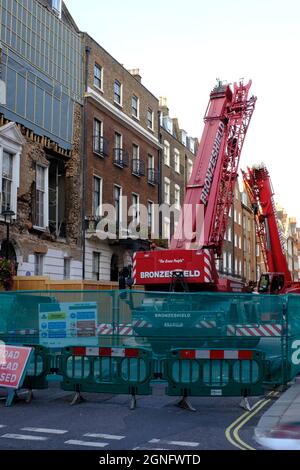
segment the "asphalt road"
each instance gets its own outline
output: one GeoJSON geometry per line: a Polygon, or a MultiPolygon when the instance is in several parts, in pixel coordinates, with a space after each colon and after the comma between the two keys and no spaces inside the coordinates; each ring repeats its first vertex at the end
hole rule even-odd
{"type": "MultiPolygon", "coordinates": [[[[152,396],[138,397],[136,410],[129,410],[130,397],[121,395],[108,395],[84,394],[87,401],[78,405],[70,406],[73,394],[68,392],[61,391],[58,384],[51,384],[50,389],[43,391],[36,391],[33,401],[29,405],[21,401],[6,409],[3,401],[0,401],[0,449],[20,449],[104,450],[130,450],[134,449],[151,450],[163,449],[168,450],[231,450],[240,448],[228,440],[228,429],[237,420],[245,414],[247,422],[239,431],[244,443],[255,449],[261,449],[253,438],[255,425],[266,407],[258,411],[252,419],[239,406],[240,398],[192,398],[191,401],[197,412],[186,411],[175,405],[178,400],[164,395],[164,384],[155,385],[152,396]]],[[[251,405],[259,402],[263,397],[250,398],[251,405]]],[[[4,392],[0,391],[0,397],[4,397],[4,392]]]]}

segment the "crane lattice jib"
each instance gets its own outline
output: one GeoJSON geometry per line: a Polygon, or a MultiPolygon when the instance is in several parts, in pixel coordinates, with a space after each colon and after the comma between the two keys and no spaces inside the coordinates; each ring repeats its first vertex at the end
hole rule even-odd
{"type": "Polygon", "coordinates": [[[256,98],[252,97],[248,100],[248,95],[251,84],[251,80],[247,85],[241,84],[234,84],[234,89],[232,102],[226,114],[228,121],[227,126],[226,145],[223,149],[223,155],[220,156],[222,163],[218,186],[219,190],[216,199],[214,211],[212,218],[212,224],[213,222],[210,243],[220,257],[221,254],[224,237],[228,224],[228,220],[231,206],[234,199],[234,191],[237,180],[239,163],[242,150],[247,132],[255,106],[256,98]]]}
{"type": "Polygon", "coordinates": [[[254,176],[252,169],[248,168],[246,172],[242,171],[243,179],[244,183],[244,187],[248,195],[250,203],[254,211],[255,219],[256,234],[263,258],[264,264],[266,268],[269,272],[274,271],[268,266],[267,249],[268,251],[267,242],[267,237],[265,228],[264,217],[260,205],[259,190],[255,181],[254,176]]]}

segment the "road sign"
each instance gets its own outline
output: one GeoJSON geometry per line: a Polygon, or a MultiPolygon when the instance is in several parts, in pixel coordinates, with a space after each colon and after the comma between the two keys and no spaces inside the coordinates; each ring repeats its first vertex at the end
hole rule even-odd
{"type": "Polygon", "coordinates": [[[25,376],[25,372],[33,349],[28,347],[10,346],[11,345],[0,344],[0,387],[10,388],[14,389],[18,389],[22,384],[25,376]]]}

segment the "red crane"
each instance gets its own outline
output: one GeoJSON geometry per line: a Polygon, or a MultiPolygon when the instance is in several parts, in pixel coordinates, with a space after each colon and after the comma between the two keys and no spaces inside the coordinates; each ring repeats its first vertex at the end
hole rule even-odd
{"type": "Polygon", "coordinates": [[[268,272],[262,274],[258,286],[258,292],[263,293],[295,293],[300,294],[300,283],[293,281],[291,274],[289,270],[284,248],[284,243],[279,231],[277,213],[274,198],[274,192],[270,176],[267,168],[263,165],[251,167],[246,172],[242,172],[243,176],[244,184],[254,211],[255,217],[257,237],[261,248],[265,264],[268,272]]]}
{"type": "Polygon", "coordinates": [[[166,290],[179,281],[185,289],[194,291],[209,290],[217,290],[224,291],[241,290],[241,286],[237,281],[219,278],[215,263],[215,256],[220,257],[231,205],[234,197],[234,190],[237,179],[239,160],[248,128],[255,107],[256,97],[248,98],[251,81],[245,85],[241,82],[234,85],[233,90],[226,84],[219,82],[210,95],[210,99],[204,118],[205,124],[192,174],[187,186],[184,204],[180,214],[178,226],[171,242],[170,249],[166,250],[135,253],[133,263],[133,277],[136,284],[144,285],[147,290],[166,290]]]}

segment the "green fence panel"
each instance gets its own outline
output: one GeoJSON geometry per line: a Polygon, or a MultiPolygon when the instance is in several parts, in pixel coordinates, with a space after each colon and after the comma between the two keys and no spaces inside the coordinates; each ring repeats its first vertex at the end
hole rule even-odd
{"type": "Polygon", "coordinates": [[[61,384],[62,389],[67,391],[101,393],[126,394],[137,395],[148,395],[152,393],[150,383],[152,376],[152,355],[151,351],[140,348],[125,348],[117,347],[113,348],[69,347],[63,351],[62,358],[62,370],[63,380],[61,384]]]}
{"type": "Polygon", "coordinates": [[[265,356],[263,352],[256,350],[236,350],[228,349],[222,350],[216,349],[212,350],[200,349],[177,349],[170,352],[166,360],[166,374],[168,382],[167,395],[174,396],[254,396],[260,395],[263,391],[264,369],[264,364],[265,356]]]}
{"type": "Polygon", "coordinates": [[[29,345],[34,348],[34,353],[30,362],[23,385],[22,387],[30,390],[39,389],[44,389],[48,388],[48,384],[47,377],[51,372],[51,357],[47,348],[41,346],[35,345],[29,345]]]}

